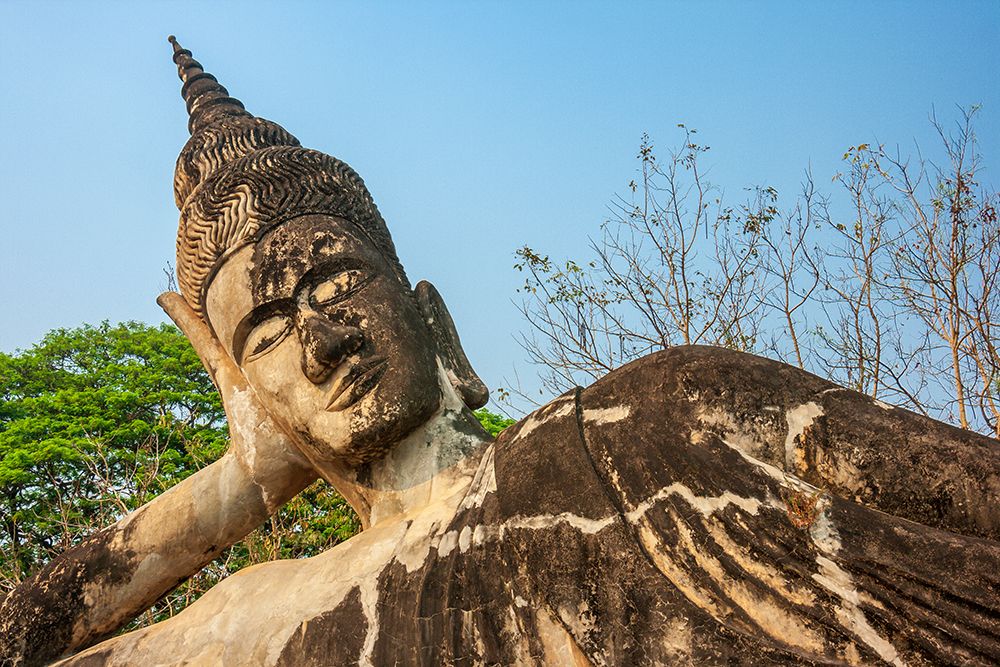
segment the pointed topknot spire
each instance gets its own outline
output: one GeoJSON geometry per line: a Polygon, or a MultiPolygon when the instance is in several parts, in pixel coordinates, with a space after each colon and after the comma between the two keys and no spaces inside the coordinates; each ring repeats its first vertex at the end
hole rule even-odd
{"type": "Polygon", "coordinates": [[[179,76],[183,83],[181,93],[185,101],[190,118],[188,123],[189,131],[193,134],[198,130],[210,124],[216,119],[227,116],[250,116],[241,101],[230,96],[225,87],[221,85],[213,75],[204,71],[203,66],[192,57],[192,53],[180,45],[174,36],[170,35],[167,40],[173,45],[173,61],[177,64],[179,76]]]}

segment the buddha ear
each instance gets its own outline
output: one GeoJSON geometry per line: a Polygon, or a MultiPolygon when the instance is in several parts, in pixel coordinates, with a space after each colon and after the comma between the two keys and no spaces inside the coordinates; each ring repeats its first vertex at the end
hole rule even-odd
{"type": "Polygon", "coordinates": [[[453,321],[443,300],[434,286],[426,281],[419,281],[414,290],[423,318],[433,336],[439,357],[444,365],[452,385],[468,407],[473,410],[485,406],[489,397],[488,389],[472,368],[465,354],[453,321]]]}

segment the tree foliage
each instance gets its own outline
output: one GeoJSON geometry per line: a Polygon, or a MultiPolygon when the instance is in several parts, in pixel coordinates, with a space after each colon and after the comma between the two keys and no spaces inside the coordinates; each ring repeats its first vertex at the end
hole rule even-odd
{"type": "MultiPolygon", "coordinates": [[[[29,349],[0,357],[0,597],[52,558],[86,535],[117,520],[221,456],[228,448],[228,431],[219,395],[186,338],[174,326],[130,322],[54,330],[29,349]]],[[[324,481],[317,481],[297,496],[268,521],[158,603],[129,626],[133,628],[174,615],[223,578],[249,565],[281,558],[313,556],[358,533],[361,523],[343,498],[324,481]]],[[[493,436],[513,421],[481,409],[475,414],[493,436]]]]}
{"type": "Polygon", "coordinates": [[[496,437],[502,431],[509,426],[515,423],[515,420],[492,412],[485,408],[481,408],[474,413],[482,426],[491,436],[496,437]]]}
{"type": "Polygon", "coordinates": [[[15,355],[0,354],[0,500],[4,527],[0,540],[4,586],[17,582],[40,564],[75,542],[82,534],[137,507],[218,456],[226,449],[226,431],[221,403],[197,356],[176,329],[168,326],[152,327],[130,323],[113,326],[108,324],[52,331],[36,346],[15,355]]]}

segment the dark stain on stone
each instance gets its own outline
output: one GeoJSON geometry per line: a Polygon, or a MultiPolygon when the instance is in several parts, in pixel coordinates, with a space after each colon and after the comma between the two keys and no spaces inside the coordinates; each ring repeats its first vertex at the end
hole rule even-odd
{"type": "Polygon", "coordinates": [[[285,645],[275,667],[325,667],[357,665],[364,646],[368,625],[361,602],[361,589],[355,586],[343,600],[333,609],[303,622],[293,636],[285,645]]]}
{"type": "MultiPolygon", "coordinates": [[[[83,590],[88,586],[114,586],[128,580],[135,566],[131,550],[117,551],[110,546],[119,532],[115,527],[110,527],[84,539],[80,544],[69,550],[27,579],[5,597],[0,607],[0,666],[38,667],[58,658],[69,644],[77,621],[88,614],[83,590]]],[[[79,646],[88,646],[110,635],[117,628],[111,628],[76,642],[79,646]]],[[[126,528],[123,543],[128,545],[128,532],[126,528]]]]}
{"type": "Polygon", "coordinates": [[[500,520],[520,515],[556,514],[569,508],[577,515],[593,519],[600,519],[616,511],[608,497],[599,491],[601,484],[592,465],[585,457],[576,415],[576,391],[564,395],[551,404],[504,431],[497,442],[495,462],[501,515],[500,520]],[[521,431],[528,424],[534,426],[527,437],[518,437],[521,431]]]}

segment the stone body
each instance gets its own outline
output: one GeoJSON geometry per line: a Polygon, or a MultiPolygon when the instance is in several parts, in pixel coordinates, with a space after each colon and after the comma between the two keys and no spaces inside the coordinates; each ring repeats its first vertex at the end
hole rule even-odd
{"type": "Polygon", "coordinates": [[[997,490],[998,443],[877,402],[777,362],[715,348],[688,347],[651,355],[555,401],[510,428],[479,454],[473,483],[431,507],[368,530],[318,558],[260,565],[227,579],[174,619],[97,646],[60,665],[210,664],[229,665],[553,664],[632,665],[695,664],[995,664],[1000,658],[1000,556],[998,507],[985,496],[997,490]],[[848,456],[868,483],[863,490],[845,482],[838,456],[848,456]],[[935,458],[934,445],[951,459],[957,484],[935,458]],[[849,489],[871,507],[837,496],[849,489]]]}
{"type": "Polygon", "coordinates": [[[0,602],[0,665],[65,665],[314,665],[995,664],[1000,663],[1000,442],[890,407],[778,362],[715,348],[679,347],[649,356],[556,400],[491,441],[471,414],[489,395],[469,364],[443,300],[429,282],[410,287],[384,222],[360,177],[342,161],[306,148],[279,125],[253,116],[174,41],[192,135],[178,159],[174,188],[180,215],[177,268],[181,294],[165,293],[158,301],[190,339],[223,396],[233,444],[223,458],[57,558],[0,602]],[[118,637],[116,631],[257,526],[318,476],[335,486],[357,511],[365,531],[315,559],[268,563],[236,573],[171,620],[118,637]]]}

